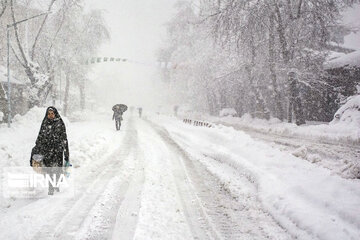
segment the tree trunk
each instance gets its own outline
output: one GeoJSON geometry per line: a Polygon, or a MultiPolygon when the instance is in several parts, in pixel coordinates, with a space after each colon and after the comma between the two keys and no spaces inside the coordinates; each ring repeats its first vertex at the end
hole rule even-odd
{"type": "Polygon", "coordinates": [[[298,96],[295,100],[295,107],[294,111],[296,115],[296,125],[301,125],[305,124],[305,118],[304,116],[302,104],[300,96],[298,96]]]}
{"type": "Polygon", "coordinates": [[[224,89],[220,89],[219,94],[220,95],[219,102],[220,110],[227,107],[227,103],[226,94],[224,89]]]}
{"type": "Polygon", "coordinates": [[[284,23],[283,23],[280,10],[278,5],[275,1],[275,11],[277,18],[277,30],[279,38],[281,49],[281,51],[285,65],[288,65],[290,61],[290,56],[285,35],[284,23]]]}
{"type": "Polygon", "coordinates": [[[299,125],[305,124],[305,120],[303,112],[302,105],[297,84],[296,73],[294,72],[289,72],[289,106],[288,121],[292,123],[292,112],[294,112],[296,120],[296,124],[299,125]]]}
{"type": "Polygon", "coordinates": [[[254,108],[255,108],[252,114],[253,118],[254,116],[256,117],[264,119],[269,119],[270,117],[270,113],[268,109],[266,108],[264,99],[259,89],[255,84],[253,80],[254,78],[252,71],[252,69],[255,66],[256,50],[254,43],[253,34],[252,36],[251,34],[252,38],[250,42],[251,52],[251,62],[249,67],[249,64],[246,68],[246,69],[248,76],[250,88],[251,92],[250,95],[253,95],[255,101],[254,108]]]}
{"type": "Polygon", "coordinates": [[[64,101],[63,112],[66,117],[68,113],[69,102],[69,98],[70,82],[70,73],[67,72],[66,75],[66,81],[65,92],[64,101]]]}
{"type": "Polygon", "coordinates": [[[4,115],[2,121],[3,122],[8,121],[8,112],[7,103],[8,103],[5,90],[0,82],[0,113],[1,111],[4,115]]]}
{"type": "Polygon", "coordinates": [[[7,7],[7,3],[8,5],[7,0],[1,2],[0,14],[0,18],[1,18],[5,11],[7,7]]]}
{"type": "Polygon", "coordinates": [[[207,95],[207,99],[208,103],[209,111],[211,115],[217,115],[216,110],[217,110],[216,101],[216,97],[214,93],[212,92],[208,92],[207,95]]]}
{"type": "Polygon", "coordinates": [[[237,91],[238,93],[235,105],[235,109],[237,113],[238,118],[239,117],[241,116],[246,112],[245,109],[244,110],[246,104],[245,97],[246,94],[243,86],[240,87],[239,86],[237,91]]]}
{"type": "Polygon", "coordinates": [[[81,110],[84,110],[85,108],[85,81],[83,78],[81,81],[80,79],[79,85],[80,101],[80,106],[81,110]]]}
{"type": "Polygon", "coordinates": [[[1,82],[0,83],[0,99],[6,99],[6,93],[1,82]]]}
{"type": "Polygon", "coordinates": [[[290,98],[288,108],[288,123],[291,123],[292,121],[292,116],[293,106],[293,102],[290,98]]]}
{"type": "Polygon", "coordinates": [[[274,49],[275,45],[274,26],[274,17],[275,16],[271,15],[269,21],[270,19],[269,30],[269,42],[268,46],[269,52],[269,66],[270,76],[272,83],[273,91],[273,95],[275,102],[276,109],[275,112],[275,116],[281,120],[283,120],[284,116],[284,111],[282,105],[281,96],[279,90],[278,91],[277,77],[275,69],[275,53],[274,49]]]}
{"type": "Polygon", "coordinates": [[[213,115],[213,106],[210,95],[208,92],[206,95],[207,103],[209,111],[209,114],[212,115],[213,115]]]}

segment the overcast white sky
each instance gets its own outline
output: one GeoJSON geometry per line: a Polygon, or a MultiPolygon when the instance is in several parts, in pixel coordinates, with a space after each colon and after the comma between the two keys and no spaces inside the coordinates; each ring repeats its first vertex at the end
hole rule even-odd
{"type": "MultiPolygon", "coordinates": [[[[103,9],[105,17],[111,36],[111,41],[103,45],[97,56],[111,56],[130,59],[147,62],[156,61],[156,51],[165,37],[165,23],[170,20],[174,12],[173,6],[176,0],[86,0],[86,8],[91,9],[103,9]]],[[[154,84],[161,79],[154,79],[155,68],[148,67],[135,64],[103,63],[95,66],[92,78],[96,79],[97,89],[99,100],[108,105],[121,102],[136,106],[153,105],[158,105],[155,98],[161,94],[154,84]]]]}
{"type": "MultiPolygon", "coordinates": [[[[103,45],[97,56],[118,57],[147,62],[156,61],[155,53],[165,36],[165,23],[170,20],[174,13],[173,5],[177,0],[86,0],[86,9],[103,9],[105,17],[111,36],[111,41],[103,45]]],[[[125,103],[129,105],[140,106],[147,108],[152,107],[156,107],[161,104],[161,96],[165,91],[158,88],[156,83],[160,82],[160,79],[155,76],[156,69],[135,64],[117,63],[102,63],[94,66],[94,70],[91,76],[96,85],[97,99],[101,104],[108,106],[117,103],[125,103]]],[[[348,25],[360,29],[360,4],[354,8],[344,13],[344,22],[348,25]]],[[[360,31],[356,34],[351,34],[345,38],[345,46],[360,50],[360,31]]]]}
{"type": "Polygon", "coordinates": [[[352,28],[356,29],[359,31],[356,33],[351,33],[350,35],[346,36],[344,40],[345,40],[344,45],[351,48],[360,50],[360,4],[356,4],[353,8],[349,9],[343,13],[344,19],[344,23],[348,26],[352,28]]]}
{"type": "Polygon", "coordinates": [[[90,9],[103,9],[105,14],[106,19],[112,38],[111,43],[103,47],[102,52],[104,54],[116,54],[123,55],[124,57],[144,59],[147,60],[154,58],[154,50],[159,46],[162,36],[164,36],[164,28],[163,24],[170,19],[173,13],[173,6],[176,0],[86,0],[86,7],[90,9]]]}

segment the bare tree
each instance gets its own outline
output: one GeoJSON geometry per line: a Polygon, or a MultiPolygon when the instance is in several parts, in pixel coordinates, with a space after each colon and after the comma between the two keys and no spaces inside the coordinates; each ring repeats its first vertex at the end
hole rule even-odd
{"type": "Polygon", "coordinates": [[[8,0],[1,0],[0,9],[0,18],[1,18],[3,14],[4,14],[6,9],[8,5],[8,0]]]}
{"type": "Polygon", "coordinates": [[[270,15],[269,16],[269,22],[268,49],[269,53],[268,54],[269,68],[273,91],[273,95],[276,106],[276,111],[275,116],[282,120],[284,119],[284,111],[283,109],[281,96],[278,87],[277,75],[275,67],[276,65],[275,47],[275,42],[274,21],[274,15],[272,14],[270,15]]]}
{"type": "MultiPolygon", "coordinates": [[[[30,52],[30,56],[28,56],[24,48],[18,26],[14,25],[15,40],[17,48],[12,50],[16,58],[23,68],[26,75],[30,80],[31,97],[29,98],[31,106],[44,104],[52,89],[54,92],[55,78],[59,75],[58,70],[66,73],[68,80],[67,88],[70,88],[70,82],[75,82],[71,86],[79,86],[79,88],[84,89],[84,83],[76,80],[83,79],[83,77],[89,69],[80,65],[83,60],[95,53],[99,46],[99,43],[104,41],[109,38],[109,34],[104,23],[101,11],[93,11],[89,14],[85,14],[82,6],[78,0],[65,0],[61,2],[54,0],[50,0],[45,11],[52,12],[50,17],[49,13],[44,15],[40,22],[28,22],[36,30],[32,36],[34,40],[30,52]],[[69,67],[61,68],[56,66],[72,66],[76,66],[72,74],[67,74],[69,67]],[[74,76],[77,76],[72,80],[70,79],[74,76]]],[[[16,15],[16,7],[13,0],[10,0],[11,16],[13,23],[17,22],[16,15]]],[[[85,98],[84,92],[80,93],[81,98],[85,98]]]]}
{"type": "Polygon", "coordinates": [[[294,112],[298,124],[303,123],[302,117],[304,96],[301,92],[305,85],[320,91],[324,90],[320,83],[325,73],[322,67],[328,53],[330,43],[342,39],[333,37],[332,31],[342,27],[339,23],[340,13],[344,7],[349,6],[356,1],[352,1],[284,0],[245,0],[241,1],[227,0],[206,0],[200,1],[196,11],[191,10],[191,5],[179,0],[176,16],[169,23],[168,34],[169,38],[165,48],[170,54],[169,60],[176,63],[186,62],[187,69],[179,68],[170,71],[169,84],[173,85],[171,89],[179,89],[181,81],[186,81],[188,88],[186,92],[191,100],[204,96],[204,102],[193,104],[198,105],[206,103],[211,113],[216,113],[217,109],[227,105],[234,106],[243,113],[247,112],[257,117],[268,118],[269,114],[283,120],[286,114],[294,112]],[[289,74],[294,70],[299,74],[290,79],[289,74]],[[196,88],[193,95],[190,86],[196,88]],[[223,76],[219,85],[219,75],[223,76]]]}
{"type": "Polygon", "coordinates": [[[45,15],[36,35],[35,38],[34,42],[32,46],[31,55],[31,60],[34,60],[36,47],[40,36],[44,27],[46,22],[47,22],[49,12],[51,11],[54,4],[56,0],[51,0],[48,6],[47,10],[48,14],[45,15]]]}

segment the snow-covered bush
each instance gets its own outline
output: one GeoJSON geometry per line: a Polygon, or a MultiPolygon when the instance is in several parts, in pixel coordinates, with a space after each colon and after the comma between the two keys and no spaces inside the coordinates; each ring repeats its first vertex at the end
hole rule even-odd
{"type": "Polygon", "coordinates": [[[360,95],[354,95],[356,96],[352,96],[347,99],[345,104],[338,109],[334,116],[334,118],[331,123],[331,124],[342,123],[348,124],[360,127],[360,95]]]}
{"type": "Polygon", "coordinates": [[[233,117],[237,115],[237,114],[236,110],[233,108],[225,108],[221,110],[220,109],[219,116],[222,117],[230,116],[233,117]]]}
{"type": "Polygon", "coordinates": [[[45,96],[47,91],[46,91],[50,86],[49,80],[49,75],[45,74],[40,71],[40,66],[36,63],[30,62],[29,60],[28,67],[26,70],[27,75],[30,81],[27,84],[27,91],[24,92],[24,97],[29,100],[32,106],[38,105],[43,99],[45,96]]]}

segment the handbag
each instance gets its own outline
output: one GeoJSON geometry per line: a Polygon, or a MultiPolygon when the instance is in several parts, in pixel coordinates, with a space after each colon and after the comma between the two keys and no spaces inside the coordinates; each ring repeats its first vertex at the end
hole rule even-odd
{"type": "Polygon", "coordinates": [[[32,157],[32,166],[34,171],[39,174],[42,174],[43,170],[42,168],[44,164],[43,165],[43,160],[44,156],[40,154],[34,154],[32,157]]]}

